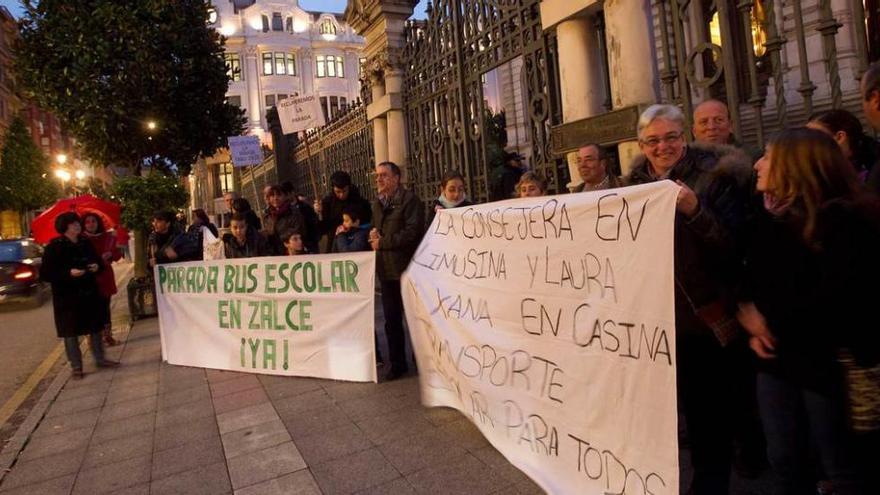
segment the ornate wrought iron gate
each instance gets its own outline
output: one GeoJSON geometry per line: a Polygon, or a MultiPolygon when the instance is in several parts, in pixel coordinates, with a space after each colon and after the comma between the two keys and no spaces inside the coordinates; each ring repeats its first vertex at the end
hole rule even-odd
{"type": "Polygon", "coordinates": [[[293,182],[304,192],[312,193],[312,177],[317,184],[319,198],[325,194],[329,194],[329,175],[338,170],[348,172],[364,197],[372,199],[375,194],[375,188],[372,176],[374,158],[373,145],[373,129],[367,120],[366,107],[358,100],[341,115],[320,129],[309,131],[303,140],[298,143],[294,153],[296,165],[293,182]]]}
{"type": "Polygon", "coordinates": [[[841,9],[845,3],[830,0],[809,0],[788,2],[780,0],[652,0],[658,28],[660,77],[663,101],[679,104],[689,119],[695,102],[710,98],[724,99],[729,106],[735,134],[745,141],[762,147],[768,132],[790,125],[802,124],[814,111],[832,108],[845,108],[861,115],[856,78],[867,68],[868,59],[862,0],[846,2],[854,22],[846,27],[835,18],[832,8],[841,9]],[[808,46],[821,46],[821,50],[808,50],[808,46]],[[796,89],[797,96],[786,89],[796,89]],[[842,27],[844,36],[837,35],[842,27]]]}
{"type": "Polygon", "coordinates": [[[437,0],[429,10],[427,20],[408,24],[404,63],[406,69],[404,93],[409,136],[410,181],[424,200],[436,197],[440,178],[446,170],[456,169],[466,177],[469,196],[479,201],[486,201],[488,169],[485,133],[486,104],[483,93],[483,74],[521,56],[523,60],[522,79],[527,110],[532,169],[544,175],[548,180],[552,191],[564,190],[567,171],[550,151],[550,126],[561,121],[556,67],[555,36],[542,31],[539,7],[540,0],[437,0]]]}

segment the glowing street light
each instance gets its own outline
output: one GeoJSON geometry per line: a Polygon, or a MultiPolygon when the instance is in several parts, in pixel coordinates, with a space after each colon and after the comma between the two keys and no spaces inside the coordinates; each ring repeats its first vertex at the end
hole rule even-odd
{"type": "Polygon", "coordinates": [[[82,170],[76,170],[75,175],[78,180],[82,180],[84,179],[86,175],[84,171],[82,170]]]}
{"type": "Polygon", "coordinates": [[[60,154],[56,155],[56,160],[59,165],[64,165],[67,161],[67,155],[63,153],[58,153],[60,154]]]}
{"type": "Polygon", "coordinates": [[[55,172],[55,176],[61,180],[62,182],[62,186],[63,184],[71,179],[71,174],[67,171],[63,169],[56,169],[55,172]]]}
{"type": "Polygon", "coordinates": [[[157,124],[155,121],[151,120],[146,123],[147,130],[153,131],[157,129],[157,124]]]}

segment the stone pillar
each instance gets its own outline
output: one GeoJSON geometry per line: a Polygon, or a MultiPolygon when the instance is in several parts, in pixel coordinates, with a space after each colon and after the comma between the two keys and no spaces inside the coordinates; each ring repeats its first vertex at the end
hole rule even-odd
{"type": "MultiPolygon", "coordinates": [[[[653,28],[650,1],[645,0],[625,2],[606,2],[605,7],[606,37],[610,81],[613,109],[617,109],[638,104],[651,104],[657,101],[659,89],[655,82],[659,81],[654,54],[653,28]]],[[[618,150],[623,174],[627,175],[633,158],[640,153],[637,141],[620,143],[618,150]]]]}
{"type": "MultiPolygon", "coordinates": [[[[405,114],[402,110],[402,98],[398,101],[393,103],[387,114],[388,150],[389,160],[396,163],[405,171],[408,164],[407,154],[408,150],[405,114]]],[[[386,94],[401,96],[403,87],[403,74],[402,70],[392,68],[385,72],[385,82],[386,94]]]]}
{"type": "Polygon", "coordinates": [[[248,99],[247,104],[248,125],[250,129],[254,134],[262,137],[263,131],[261,109],[261,100],[260,73],[257,58],[257,48],[254,46],[247,46],[245,53],[245,69],[246,73],[245,78],[248,99]]]}
{"type": "Polygon", "coordinates": [[[405,180],[408,163],[406,133],[406,118],[403,109],[403,66],[401,55],[405,42],[405,33],[406,21],[411,15],[418,0],[374,0],[370,2],[349,2],[345,15],[345,21],[359,34],[365,37],[366,45],[364,56],[368,59],[365,70],[369,71],[372,85],[372,101],[367,107],[367,118],[374,124],[374,149],[376,162],[392,161],[401,167],[405,180]]]}
{"type": "Polygon", "coordinates": [[[374,134],[373,139],[374,145],[375,163],[378,164],[389,160],[388,135],[388,129],[387,120],[384,118],[376,118],[372,120],[374,134]]]}
{"type": "MultiPolygon", "coordinates": [[[[557,31],[559,51],[560,84],[562,99],[563,122],[570,122],[600,114],[604,90],[602,86],[601,72],[595,69],[601,66],[597,44],[595,40],[595,32],[588,17],[583,16],[571,18],[557,25],[557,31]]],[[[583,183],[577,170],[576,151],[566,155],[571,181],[567,186],[570,191],[583,183]]]]}

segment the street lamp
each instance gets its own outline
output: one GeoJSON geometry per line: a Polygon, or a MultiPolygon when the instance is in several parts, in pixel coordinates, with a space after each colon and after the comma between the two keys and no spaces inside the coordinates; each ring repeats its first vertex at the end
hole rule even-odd
{"type": "Polygon", "coordinates": [[[153,131],[157,129],[157,124],[155,121],[151,120],[146,123],[147,130],[153,131]]]}
{"type": "Polygon", "coordinates": [[[58,153],[60,154],[56,155],[56,160],[58,164],[63,166],[66,162],[67,158],[66,154],[62,153],[58,153]]]}
{"type": "Polygon", "coordinates": [[[86,175],[84,171],[82,170],[77,170],[75,173],[75,175],[78,180],[82,180],[84,179],[86,175]]]}
{"type": "Polygon", "coordinates": [[[61,169],[56,169],[55,172],[55,176],[61,180],[62,182],[62,186],[63,184],[71,179],[71,175],[68,171],[61,169]]]}

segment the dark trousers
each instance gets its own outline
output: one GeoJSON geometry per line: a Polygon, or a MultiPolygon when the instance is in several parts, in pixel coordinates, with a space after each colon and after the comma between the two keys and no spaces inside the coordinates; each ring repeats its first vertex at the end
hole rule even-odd
{"type": "Polygon", "coordinates": [[[814,493],[816,484],[814,457],[809,455],[811,448],[816,450],[825,476],[830,479],[837,495],[862,494],[857,478],[845,416],[845,405],[843,398],[830,397],[808,389],[781,377],[768,373],[759,373],[757,386],[759,406],[768,448],[768,458],[773,469],[775,493],[780,495],[814,493]]]}
{"type": "Polygon", "coordinates": [[[732,461],[734,387],[729,353],[720,345],[715,337],[708,330],[706,335],[679,335],[678,341],[677,370],[678,393],[685,419],[691,451],[691,462],[694,474],[691,492],[695,495],[723,495],[729,493],[730,470],[732,461]]]}
{"type": "MultiPolygon", "coordinates": [[[[72,369],[76,369],[81,370],[83,367],[81,351],[79,345],[79,337],[64,337],[64,342],[66,355],[72,369]]],[[[102,362],[104,359],[104,355],[100,331],[89,334],[91,351],[96,362],[102,362]]]]}
{"type": "Polygon", "coordinates": [[[405,336],[403,323],[404,313],[401,291],[401,285],[399,280],[381,280],[383,314],[385,319],[385,332],[389,349],[389,356],[392,372],[402,373],[408,371],[405,349],[405,336]]]}

